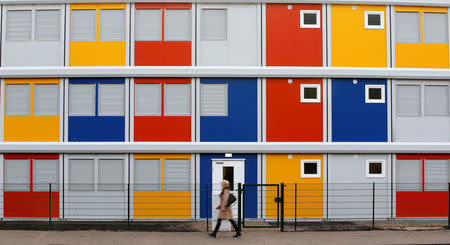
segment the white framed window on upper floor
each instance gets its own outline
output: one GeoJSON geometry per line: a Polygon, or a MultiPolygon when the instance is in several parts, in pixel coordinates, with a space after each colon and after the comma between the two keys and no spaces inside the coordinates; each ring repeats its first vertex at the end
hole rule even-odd
{"type": "Polygon", "coordinates": [[[59,84],[34,84],[33,91],[34,95],[33,96],[34,103],[33,104],[33,116],[57,116],[59,111],[59,84]]]}
{"type": "Polygon", "coordinates": [[[202,83],[200,87],[200,94],[201,92],[200,101],[200,108],[201,116],[228,116],[228,83],[220,84],[211,84],[207,83],[207,84],[202,83]]]}
{"type": "Polygon", "coordinates": [[[135,16],[135,37],[136,41],[162,41],[162,9],[136,9],[135,16]]]}
{"type": "Polygon", "coordinates": [[[320,28],[320,10],[300,10],[300,28],[320,28]]]}
{"type": "Polygon", "coordinates": [[[6,14],[6,41],[31,41],[32,23],[32,10],[8,10],[6,14]]]}
{"type": "Polygon", "coordinates": [[[385,177],[385,160],[366,160],[366,177],[369,178],[380,178],[385,177]]]}
{"type": "Polygon", "coordinates": [[[301,84],[300,88],[301,96],[301,102],[304,103],[320,103],[321,101],[321,85],[319,84],[301,84]]]}
{"type": "Polygon", "coordinates": [[[161,83],[143,84],[137,83],[139,84],[135,84],[135,106],[134,110],[135,116],[161,116],[161,83]]]}
{"type": "Polygon", "coordinates": [[[301,178],[320,178],[321,176],[321,160],[319,159],[302,159],[301,162],[301,178]]]}
{"type": "Polygon", "coordinates": [[[191,84],[175,84],[166,83],[164,86],[164,116],[189,116],[191,107],[191,84]]]}
{"type": "Polygon", "coordinates": [[[124,116],[125,112],[125,93],[124,84],[98,84],[98,116],[124,116]]]}
{"type": "Polygon", "coordinates": [[[365,103],[385,103],[385,85],[365,85],[365,103]]]}
{"type": "Polygon", "coordinates": [[[70,41],[96,41],[96,34],[97,12],[95,9],[89,10],[80,10],[70,10],[70,41]]]}
{"type": "Polygon", "coordinates": [[[95,84],[69,84],[69,116],[95,116],[95,106],[96,102],[95,93],[95,84]]]}
{"type": "Polygon", "coordinates": [[[5,89],[5,101],[6,105],[5,108],[5,116],[30,116],[30,84],[6,84],[5,89]]]}
{"type": "Polygon", "coordinates": [[[164,41],[191,41],[191,9],[164,9],[164,41]]]}
{"type": "Polygon", "coordinates": [[[206,41],[227,41],[227,9],[212,9],[206,8],[208,9],[201,9],[201,29],[200,27],[201,35],[201,40],[206,41]]]}
{"type": "Polygon", "coordinates": [[[431,13],[423,12],[423,43],[442,44],[448,44],[448,13],[431,13]]]}
{"type": "Polygon", "coordinates": [[[382,11],[365,11],[364,14],[365,29],[384,29],[384,12],[382,11]]]}
{"type": "Polygon", "coordinates": [[[99,14],[99,41],[124,41],[125,39],[125,9],[100,9],[99,14]]]}
{"type": "Polygon", "coordinates": [[[395,27],[396,43],[420,43],[421,41],[420,12],[395,12],[395,27]]]}

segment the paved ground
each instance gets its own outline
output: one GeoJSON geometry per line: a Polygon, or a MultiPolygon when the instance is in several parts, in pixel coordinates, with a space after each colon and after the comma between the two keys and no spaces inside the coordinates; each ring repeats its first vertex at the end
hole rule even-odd
{"type": "Polygon", "coordinates": [[[29,231],[5,230],[0,232],[0,244],[8,244],[17,245],[28,244],[63,245],[81,244],[86,245],[108,244],[106,245],[123,244],[129,245],[136,244],[162,244],[166,245],[177,244],[185,245],[208,244],[247,244],[245,245],[258,244],[278,245],[287,244],[366,244],[450,244],[450,230],[430,231],[358,231],[336,232],[250,232],[244,233],[242,237],[237,239],[232,237],[233,233],[227,232],[222,233],[216,238],[209,238],[206,233],[196,232],[122,232],[100,231],[29,231]]]}

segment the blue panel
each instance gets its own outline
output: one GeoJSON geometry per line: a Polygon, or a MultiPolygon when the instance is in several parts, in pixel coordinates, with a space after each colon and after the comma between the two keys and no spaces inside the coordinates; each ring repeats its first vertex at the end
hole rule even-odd
{"type": "Polygon", "coordinates": [[[234,79],[214,78],[201,79],[201,83],[228,83],[228,116],[224,117],[218,116],[200,116],[200,141],[219,142],[235,141],[236,142],[252,142],[257,141],[257,80],[253,78],[234,79]]]}
{"type": "MultiPolygon", "coordinates": [[[[217,158],[225,158],[224,154],[200,154],[200,214],[201,218],[206,218],[207,208],[207,202],[206,198],[208,197],[208,202],[209,206],[208,213],[208,217],[211,218],[212,216],[212,207],[211,203],[212,189],[211,187],[212,183],[212,159],[217,158]],[[205,195],[208,193],[208,196],[205,195]]],[[[245,159],[245,183],[250,184],[257,184],[257,176],[258,172],[257,161],[257,154],[233,154],[233,158],[245,159]]],[[[245,203],[244,210],[246,218],[257,218],[257,191],[249,191],[245,196],[245,203]]],[[[245,189],[249,190],[257,190],[253,187],[245,189]]]]}
{"type": "Polygon", "coordinates": [[[79,84],[84,83],[97,84],[96,89],[96,101],[95,112],[96,116],[68,116],[68,141],[125,141],[125,116],[98,116],[98,83],[124,83],[126,79],[120,78],[76,78],[74,79],[69,79],[69,83],[79,84]]]}
{"type": "Polygon", "coordinates": [[[386,80],[358,79],[358,83],[354,84],[352,79],[333,79],[332,84],[332,142],[387,142],[387,103],[388,99],[387,94],[387,84],[386,80]],[[365,84],[380,85],[385,85],[385,93],[386,103],[365,103],[365,84]]]}

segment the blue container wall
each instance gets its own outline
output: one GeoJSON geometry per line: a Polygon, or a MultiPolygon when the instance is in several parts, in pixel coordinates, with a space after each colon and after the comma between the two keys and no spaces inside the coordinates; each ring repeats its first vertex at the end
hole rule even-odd
{"type": "Polygon", "coordinates": [[[236,79],[214,78],[201,79],[201,83],[228,83],[228,116],[200,116],[200,141],[207,142],[226,142],[230,141],[241,142],[253,142],[257,141],[257,79],[251,78],[236,79]]]}
{"type": "Polygon", "coordinates": [[[387,92],[387,84],[386,80],[365,79],[358,79],[356,84],[353,83],[353,79],[332,79],[332,142],[386,142],[388,129],[387,120],[387,103],[388,99],[387,92]],[[385,103],[365,103],[365,84],[374,85],[385,85],[385,103]]]}
{"type": "Polygon", "coordinates": [[[68,141],[125,141],[125,116],[98,116],[98,84],[101,83],[109,84],[114,83],[125,83],[125,79],[121,78],[112,78],[102,79],[90,78],[84,79],[70,79],[68,83],[75,84],[96,84],[96,95],[95,116],[68,116],[68,141]]]}
{"type": "MultiPolygon", "coordinates": [[[[225,154],[200,154],[200,184],[201,188],[200,193],[200,214],[201,218],[206,218],[207,208],[206,202],[206,198],[208,198],[208,216],[210,219],[212,216],[212,207],[211,203],[212,191],[212,159],[225,158],[225,154]],[[207,188],[206,187],[208,184],[208,197],[206,195],[207,188]]],[[[245,159],[245,184],[257,184],[258,165],[257,160],[257,154],[233,154],[233,158],[240,159],[245,159]]],[[[245,201],[245,205],[244,210],[246,218],[257,218],[257,194],[256,187],[247,187],[246,190],[250,190],[244,195],[245,201]]]]}

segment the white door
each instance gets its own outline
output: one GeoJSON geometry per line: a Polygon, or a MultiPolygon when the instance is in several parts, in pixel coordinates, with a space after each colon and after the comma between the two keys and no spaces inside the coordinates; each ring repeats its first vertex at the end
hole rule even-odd
{"type": "MultiPolygon", "coordinates": [[[[238,182],[244,184],[244,172],[245,160],[241,159],[213,159],[212,162],[213,166],[212,171],[212,221],[213,229],[214,229],[218,216],[219,211],[215,208],[220,204],[221,182],[223,180],[228,180],[230,184],[231,193],[237,197],[238,182]]],[[[227,231],[231,230],[231,226],[229,222],[222,222],[221,230],[227,231]]],[[[233,215],[237,219],[238,211],[237,201],[232,205],[233,215]]]]}

